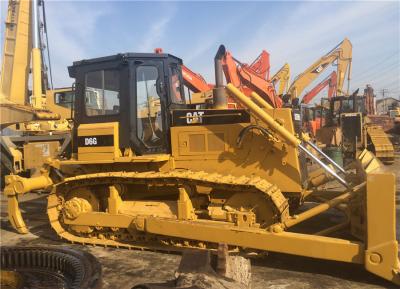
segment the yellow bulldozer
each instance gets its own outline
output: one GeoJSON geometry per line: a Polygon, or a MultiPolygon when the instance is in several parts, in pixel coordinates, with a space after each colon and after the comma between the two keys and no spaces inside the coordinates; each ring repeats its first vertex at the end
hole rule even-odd
{"type": "Polygon", "coordinates": [[[18,205],[18,197],[34,190],[41,190],[48,193],[47,213],[51,226],[61,238],[76,243],[127,248],[178,250],[185,248],[216,249],[220,243],[227,244],[232,251],[272,251],[316,258],[361,264],[370,272],[400,285],[400,268],[395,230],[395,176],[382,169],[381,163],[369,151],[364,151],[346,171],[330,159],[311,143],[299,138],[295,132],[291,108],[271,108],[261,97],[254,93],[249,98],[231,84],[224,85],[220,48],[215,58],[216,83],[212,99],[199,106],[191,103],[185,96],[181,68],[182,60],[170,54],[158,53],[128,53],[74,62],[69,68],[69,75],[76,81],[71,155],[58,159],[48,159],[39,176],[28,178],[15,175],[7,175],[4,193],[7,197],[9,221],[20,234],[29,232],[18,205]],[[324,212],[337,207],[343,218],[336,222],[323,221],[324,228],[303,230],[310,218],[321,218],[324,212]],[[342,189],[334,192],[320,191],[320,186],[330,181],[337,181],[342,189]],[[242,109],[227,109],[228,95],[240,103],[242,109]],[[314,160],[319,168],[308,172],[305,161],[305,156],[314,160]],[[316,206],[305,206],[311,200],[316,206]]]}

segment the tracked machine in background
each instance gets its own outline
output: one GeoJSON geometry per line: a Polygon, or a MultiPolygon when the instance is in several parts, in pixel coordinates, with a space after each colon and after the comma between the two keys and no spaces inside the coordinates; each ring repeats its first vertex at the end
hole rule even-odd
{"type": "MultiPolygon", "coordinates": [[[[219,243],[228,244],[231,250],[263,250],[362,264],[368,271],[400,285],[399,273],[398,246],[395,235],[395,176],[382,170],[380,162],[366,150],[353,165],[353,171],[346,171],[328,158],[325,163],[306,148],[313,143],[302,141],[295,136],[291,108],[273,108],[265,101],[256,103],[232,84],[223,85],[223,63],[220,50],[215,59],[216,78],[212,101],[199,110],[184,97],[181,59],[169,54],[150,54],[130,53],[75,62],[68,70],[76,83],[72,155],[68,158],[49,160],[38,177],[26,178],[14,175],[7,176],[5,192],[8,199],[9,220],[18,233],[28,232],[18,204],[18,196],[39,189],[49,192],[47,212],[51,226],[61,238],[76,243],[129,248],[153,248],[171,250],[186,248],[216,249],[219,243]],[[339,206],[344,218],[336,223],[323,223],[326,227],[304,232],[301,228],[310,217],[318,218],[324,211],[339,206]],[[333,179],[343,185],[343,193],[316,195],[318,186],[333,179]],[[308,175],[299,158],[299,152],[306,154],[321,166],[308,175]],[[94,91],[104,100],[99,104],[93,104],[86,96],[94,91]],[[228,96],[241,104],[239,109],[227,109],[228,96]],[[320,203],[310,209],[304,208],[299,212],[305,201],[315,199],[320,203]]],[[[313,150],[321,154],[319,148],[313,150]]]]}
{"type": "Polygon", "coordinates": [[[302,107],[302,113],[303,117],[302,122],[303,122],[302,126],[305,131],[310,133],[314,137],[316,136],[317,130],[321,129],[325,124],[325,117],[327,109],[321,105],[307,106],[324,88],[328,87],[328,92],[327,96],[329,100],[336,95],[337,75],[335,70],[330,75],[318,84],[312,89],[304,95],[301,101],[302,107]]]}
{"type": "Polygon", "coordinates": [[[380,125],[375,124],[369,119],[374,111],[374,100],[366,95],[358,95],[358,90],[350,96],[338,96],[334,97],[329,100],[329,110],[327,114],[326,127],[320,129],[319,135],[317,138],[321,137],[321,141],[325,137],[328,145],[333,134],[338,134],[338,140],[334,141],[339,143],[342,148],[344,158],[348,160],[352,160],[365,149],[367,149],[374,153],[376,157],[386,164],[394,164],[394,147],[388,136],[380,125]],[[326,131],[329,138],[321,134],[326,131]]]}
{"type": "Polygon", "coordinates": [[[316,141],[326,147],[341,149],[345,159],[353,160],[366,148],[375,153],[375,155],[387,164],[392,164],[394,161],[394,148],[388,136],[382,127],[371,122],[374,113],[374,104],[370,97],[349,95],[349,86],[351,75],[352,51],[352,43],[346,38],[333,49],[316,61],[294,79],[288,90],[288,94],[284,97],[285,102],[291,103],[294,108],[299,104],[301,95],[306,87],[308,86],[331,65],[338,67],[323,81],[312,90],[301,98],[301,103],[307,104],[322,90],[324,86],[329,85],[328,100],[330,104],[327,112],[323,105],[315,108],[302,107],[302,127],[311,134],[315,136],[316,141]],[[347,89],[343,88],[347,75],[347,89]],[[317,125],[324,122],[325,126],[317,125]],[[325,116],[325,120],[318,119],[325,116]],[[314,118],[309,116],[314,114],[314,118]],[[368,118],[370,114],[372,117],[368,118]]]}

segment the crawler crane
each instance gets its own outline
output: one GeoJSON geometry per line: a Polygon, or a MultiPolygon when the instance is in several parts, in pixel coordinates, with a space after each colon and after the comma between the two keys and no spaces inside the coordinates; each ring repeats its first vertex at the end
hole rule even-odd
{"type": "MultiPolygon", "coordinates": [[[[36,174],[38,169],[42,166],[44,159],[55,156],[69,143],[71,124],[68,120],[71,116],[71,106],[74,94],[71,88],[55,89],[49,89],[47,73],[43,53],[44,47],[43,43],[46,26],[40,24],[40,17],[45,15],[44,2],[21,0],[9,1],[4,41],[0,87],[0,95],[1,133],[0,137],[1,157],[1,177],[9,173],[31,175],[36,174]],[[30,78],[32,83],[32,93],[30,96],[29,87],[30,78]]],[[[2,179],[1,186],[5,185],[2,179]]]]}

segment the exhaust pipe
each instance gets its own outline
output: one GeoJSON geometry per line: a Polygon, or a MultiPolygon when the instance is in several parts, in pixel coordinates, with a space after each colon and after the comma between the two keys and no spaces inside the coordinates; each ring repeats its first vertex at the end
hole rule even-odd
{"type": "Polygon", "coordinates": [[[218,109],[222,109],[227,108],[227,98],[225,93],[225,89],[223,83],[223,76],[222,59],[224,56],[226,52],[225,46],[221,44],[216,54],[214,59],[215,71],[215,86],[213,90],[213,108],[218,109]]]}

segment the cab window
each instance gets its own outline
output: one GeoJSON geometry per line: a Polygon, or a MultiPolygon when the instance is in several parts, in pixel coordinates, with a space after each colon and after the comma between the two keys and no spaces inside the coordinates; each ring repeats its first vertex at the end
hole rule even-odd
{"type": "Polygon", "coordinates": [[[57,105],[68,108],[71,108],[74,96],[74,92],[70,91],[66,91],[62,92],[56,92],[54,95],[54,101],[57,105]]]}
{"type": "Polygon", "coordinates": [[[171,99],[172,103],[177,104],[185,104],[185,100],[181,79],[181,74],[177,66],[176,65],[172,65],[169,67],[169,71],[171,76],[171,99]]]}
{"type": "Polygon", "coordinates": [[[143,65],[136,68],[136,74],[137,117],[137,136],[147,148],[156,148],[162,146],[164,138],[161,105],[161,97],[157,89],[157,82],[159,78],[159,75],[157,66],[143,65]]]}
{"type": "Polygon", "coordinates": [[[120,107],[120,101],[119,97],[120,91],[119,85],[120,81],[119,72],[118,70],[100,70],[98,71],[93,71],[86,74],[85,81],[85,108],[87,116],[111,115],[115,115],[119,113],[120,107]]]}

